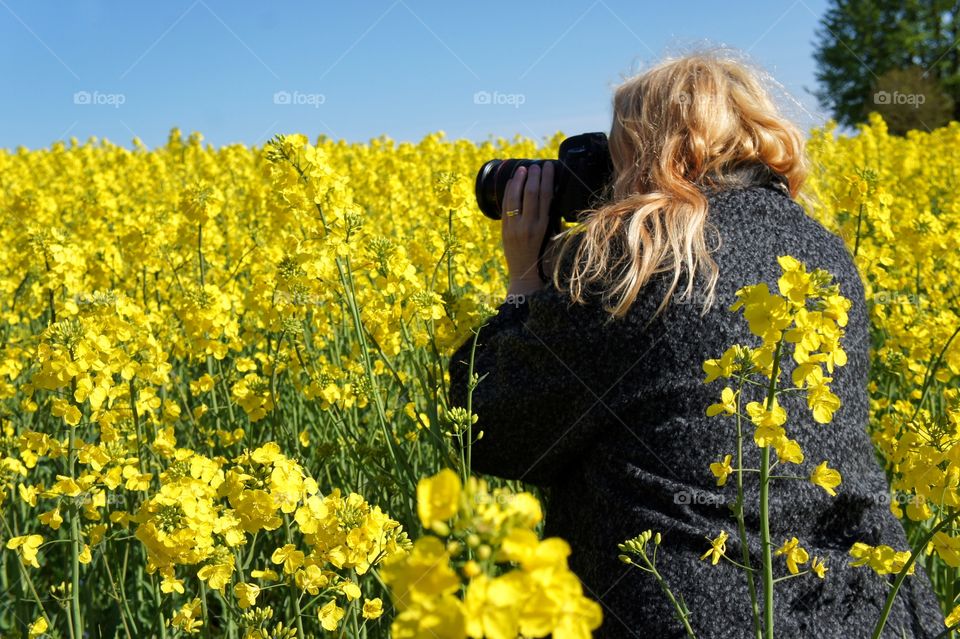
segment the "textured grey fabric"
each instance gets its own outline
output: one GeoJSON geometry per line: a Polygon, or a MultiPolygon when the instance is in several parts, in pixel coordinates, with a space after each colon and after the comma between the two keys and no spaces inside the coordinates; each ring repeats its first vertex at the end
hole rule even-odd
{"type": "MultiPolygon", "coordinates": [[[[670,586],[690,606],[693,628],[700,638],[749,637],[752,629],[744,571],[723,560],[715,567],[699,559],[722,528],[730,533],[726,555],[741,562],[741,545],[729,507],[736,497],[735,479],[718,488],[708,465],[735,451],[734,418],[705,417],[705,408],[718,399],[724,380],[703,384],[702,361],[720,356],[733,343],[757,344],[741,314],[727,311],[739,287],[764,281],[776,291],[779,255],[788,254],[835,274],[842,294],[853,301],[842,345],[850,357],[846,366],[836,369],[831,387],[844,404],[829,425],[814,423],[802,396],[790,393],[780,399],[788,414],[787,433],[799,442],[806,456],[803,466],[780,464],[775,474],[807,475],[823,459],[841,472],[843,482],[834,497],[807,481],[773,480],[770,523],[775,548],[795,535],[811,555],[826,558],[826,580],[803,574],[775,585],[777,637],[869,637],[888,590],[885,579],[866,567],[851,568],[848,552],[855,540],[908,549],[902,525],[890,512],[887,481],[867,434],[869,346],[868,319],[862,283],[843,241],[810,217],[783,190],[772,184],[729,189],[710,195],[708,220],[719,234],[720,246],[712,255],[720,267],[716,305],[701,318],[702,300],[670,304],[664,314],[647,324],[667,287],[666,274],[651,280],[623,321],[610,322],[599,304],[573,305],[550,285],[519,302],[505,303],[480,331],[474,365],[478,375],[488,374],[473,393],[473,408],[484,436],[472,447],[472,470],[543,486],[546,497],[545,535],[564,537],[572,547],[570,565],[584,583],[586,593],[603,604],[604,621],[596,637],[684,637],[683,629],[652,576],[619,563],[617,544],[651,527],[664,535],[656,563],[670,586]]],[[[944,629],[943,618],[923,566],[918,565],[897,598],[883,637],[932,637],[944,629]]],[[[757,474],[747,472],[745,506],[752,566],[760,566],[757,474]]],[[[466,377],[472,337],[450,358],[451,402],[466,406],[466,377]]],[[[759,468],[759,454],[748,423],[744,445],[746,468],[759,468]]],[[[788,575],[783,557],[774,557],[774,576],[788,575]]],[[[794,362],[787,357],[783,379],[788,383],[794,362]]],[[[745,391],[744,402],[762,396],[745,391]]]]}

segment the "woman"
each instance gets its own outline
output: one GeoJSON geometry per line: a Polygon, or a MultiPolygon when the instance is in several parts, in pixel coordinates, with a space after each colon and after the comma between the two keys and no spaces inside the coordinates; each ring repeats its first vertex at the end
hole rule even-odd
{"type": "MultiPolygon", "coordinates": [[[[652,575],[620,563],[617,544],[650,528],[663,534],[656,565],[668,584],[686,603],[698,638],[754,636],[745,573],[725,559],[715,566],[700,558],[722,529],[730,533],[725,556],[741,562],[742,551],[730,507],[736,494],[734,480],[719,488],[708,466],[734,450],[734,422],[705,416],[705,407],[717,401],[722,383],[704,384],[702,364],[734,344],[757,344],[741,314],[728,311],[739,287],[765,281],[774,291],[781,272],[776,257],[787,254],[832,273],[852,305],[842,341],[849,363],[835,371],[830,388],[843,401],[831,424],[815,424],[801,394],[786,394],[779,399],[790,418],[786,426],[813,465],[825,459],[844,479],[835,497],[807,481],[772,480],[770,514],[774,548],[795,536],[811,556],[826,558],[826,579],[808,574],[775,584],[776,637],[869,637],[887,596],[886,580],[866,567],[851,567],[848,551],[855,541],[908,549],[903,527],[890,512],[886,479],[867,433],[869,348],[868,319],[862,282],[843,241],[807,215],[795,200],[807,173],[801,133],[781,116],[755,75],[735,60],[705,53],[667,61],[617,87],[609,142],[616,172],[612,198],[550,244],[552,278],[547,287],[537,277],[536,256],[546,225],[553,175],[552,164],[518,171],[507,186],[501,235],[510,272],[509,299],[479,332],[473,370],[482,377],[471,398],[482,438],[472,443],[472,470],[544,486],[547,497],[545,535],[565,538],[572,547],[570,565],[605,612],[598,637],[684,637],[685,632],[652,575]]],[[[883,637],[933,637],[945,627],[926,573],[919,565],[898,594],[883,637]]],[[[761,566],[757,475],[745,474],[745,510],[751,566],[761,566]]],[[[451,403],[465,407],[472,337],[450,359],[451,403]]],[[[759,449],[746,437],[744,468],[759,468],[759,449]]],[[[793,358],[786,358],[781,380],[789,384],[793,358]]],[[[774,576],[787,574],[782,556],[776,558],[774,576]]]]}

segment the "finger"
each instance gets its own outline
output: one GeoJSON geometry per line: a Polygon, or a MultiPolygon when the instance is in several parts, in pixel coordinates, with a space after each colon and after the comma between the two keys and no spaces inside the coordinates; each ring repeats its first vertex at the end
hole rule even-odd
{"type": "Polygon", "coordinates": [[[504,227],[512,222],[511,216],[506,215],[508,211],[520,208],[522,191],[526,175],[526,167],[519,167],[515,172],[506,185],[503,205],[501,213],[501,217],[504,227]]]}
{"type": "Polygon", "coordinates": [[[540,176],[541,171],[539,165],[532,165],[524,186],[523,197],[523,206],[522,213],[525,217],[527,223],[536,223],[539,210],[540,176]]]}
{"type": "Polygon", "coordinates": [[[504,205],[503,210],[504,212],[520,208],[522,201],[522,195],[524,186],[527,176],[527,168],[520,166],[514,173],[509,181],[505,190],[504,205]]]}
{"type": "Polygon", "coordinates": [[[539,215],[543,218],[548,218],[550,206],[552,200],[555,172],[554,161],[548,161],[545,166],[541,177],[539,211],[539,215]]]}

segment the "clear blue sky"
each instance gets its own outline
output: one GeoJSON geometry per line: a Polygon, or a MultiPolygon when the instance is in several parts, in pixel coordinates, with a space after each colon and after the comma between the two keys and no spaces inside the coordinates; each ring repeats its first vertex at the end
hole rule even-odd
{"type": "Polygon", "coordinates": [[[481,2],[423,0],[291,1],[168,0],[149,2],[38,0],[0,0],[0,68],[5,88],[0,107],[0,147],[41,147],[61,138],[99,136],[127,145],[135,135],[150,147],[164,143],[170,127],[200,131],[208,142],[260,144],[279,131],[363,141],[385,134],[396,140],[418,140],[431,131],[444,130],[449,138],[484,139],[517,134],[539,137],[561,130],[566,134],[609,129],[611,87],[624,77],[665,55],[701,45],[725,45],[739,48],[770,71],[803,106],[790,113],[805,129],[826,119],[808,91],[815,88],[812,42],[825,0],[639,2],[635,0],[491,1],[481,2]]]}

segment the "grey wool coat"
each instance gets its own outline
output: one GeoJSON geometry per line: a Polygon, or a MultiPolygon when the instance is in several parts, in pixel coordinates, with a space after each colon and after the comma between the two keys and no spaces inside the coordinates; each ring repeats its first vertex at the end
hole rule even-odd
{"type": "MultiPolygon", "coordinates": [[[[886,597],[889,580],[866,567],[852,567],[848,551],[855,541],[908,549],[903,527],[890,511],[887,480],[867,433],[869,348],[868,319],[863,283],[842,240],[806,214],[779,184],[756,183],[709,193],[708,223],[719,271],[714,307],[701,317],[702,297],[687,303],[672,301],[664,313],[647,323],[668,287],[667,273],[653,277],[623,320],[609,322],[598,303],[574,305],[550,284],[523,299],[505,302],[480,330],[473,369],[485,377],[474,391],[471,404],[483,437],[472,446],[472,470],[542,486],[546,498],[544,535],[564,537],[571,545],[570,566],[583,582],[585,594],[602,604],[604,620],[595,637],[681,638],[686,634],[652,575],[619,562],[617,544],[650,528],[663,534],[656,565],[671,589],[687,603],[693,629],[701,639],[749,637],[753,634],[745,572],[723,559],[715,566],[700,558],[721,530],[727,530],[726,556],[742,563],[742,548],[730,507],[737,493],[733,476],[720,488],[708,465],[735,451],[736,427],[733,417],[706,417],[705,408],[718,400],[725,380],[705,384],[702,364],[734,344],[757,345],[741,313],[727,310],[740,286],[764,282],[777,291],[778,255],[790,254],[812,268],[829,269],[852,304],[842,344],[849,357],[846,366],[835,369],[830,387],[843,403],[830,424],[815,423],[801,393],[784,394],[779,401],[788,413],[787,433],[800,443],[806,457],[802,465],[779,464],[774,473],[806,476],[824,459],[843,476],[835,497],[806,480],[771,481],[771,530],[774,549],[795,535],[810,555],[826,559],[826,579],[808,573],[775,584],[775,634],[782,638],[869,638],[886,597]]],[[[918,563],[897,598],[882,637],[934,637],[946,627],[926,572],[918,563]]],[[[751,565],[760,569],[758,474],[745,473],[745,512],[751,565]]],[[[465,407],[471,335],[450,359],[451,403],[465,407]]],[[[744,441],[744,467],[759,468],[759,452],[747,422],[744,441]]],[[[788,574],[783,556],[774,557],[774,577],[788,574]]],[[[784,357],[782,383],[789,384],[793,359],[784,357]]],[[[742,402],[763,399],[746,391],[742,402]]]]}

